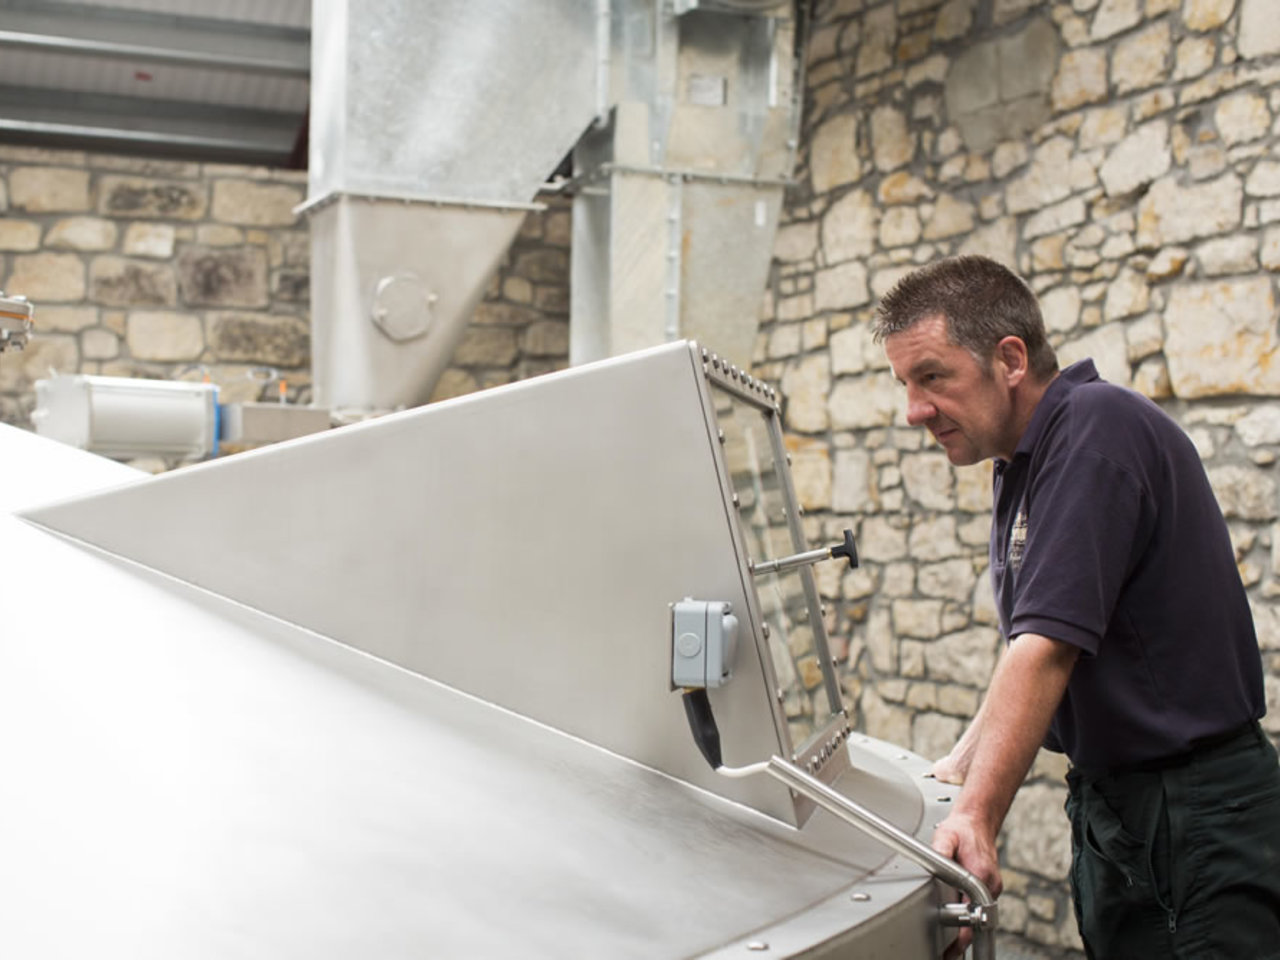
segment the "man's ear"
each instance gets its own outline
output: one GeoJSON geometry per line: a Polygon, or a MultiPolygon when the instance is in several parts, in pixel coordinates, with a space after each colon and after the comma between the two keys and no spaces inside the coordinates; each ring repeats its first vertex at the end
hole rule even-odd
{"type": "Polygon", "coordinates": [[[996,346],[995,355],[1004,368],[1003,372],[1007,386],[1012,388],[1024,380],[1029,373],[1028,354],[1024,341],[1019,337],[1010,335],[1002,339],[996,346]]]}

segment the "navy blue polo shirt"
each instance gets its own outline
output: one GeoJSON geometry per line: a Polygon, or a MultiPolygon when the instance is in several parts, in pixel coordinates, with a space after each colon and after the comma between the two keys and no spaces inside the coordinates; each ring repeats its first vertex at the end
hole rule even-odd
{"type": "Polygon", "coordinates": [[[1177,424],[1146,397],[1101,380],[1091,360],[1069,366],[1048,386],[1010,462],[995,460],[994,503],[990,560],[1002,633],[1013,642],[1022,633],[1035,633],[1079,647],[1081,652],[1045,743],[1085,768],[1110,767],[1174,756],[1191,748],[1196,740],[1220,734],[1263,715],[1265,707],[1261,661],[1251,615],[1228,533],[1196,449],[1177,424]]]}

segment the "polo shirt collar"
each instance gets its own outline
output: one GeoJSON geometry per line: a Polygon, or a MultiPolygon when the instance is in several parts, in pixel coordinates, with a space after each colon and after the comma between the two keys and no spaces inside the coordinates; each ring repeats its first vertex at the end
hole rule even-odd
{"type": "MultiPolygon", "coordinates": [[[[1067,367],[1051,382],[1038,404],[1015,450],[1015,457],[1029,455],[1035,447],[1057,407],[1061,404],[1071,390],[1080,384],[1101,379],[1091,358],[1086,358],[1067,367]]],[[[996,465],[1003,466],[1006,462],[997,458],[996,465]]]]}

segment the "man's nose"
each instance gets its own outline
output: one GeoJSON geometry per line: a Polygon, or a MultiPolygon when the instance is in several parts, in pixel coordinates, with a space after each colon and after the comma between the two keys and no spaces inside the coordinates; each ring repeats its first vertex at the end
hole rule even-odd
{"type": "Polygon", "coordinates": [[[907,401],[907,420],[910,425],[917,426],[924,424],[935,417],[937,411],[933,404],[909,391],[907,401]]]}

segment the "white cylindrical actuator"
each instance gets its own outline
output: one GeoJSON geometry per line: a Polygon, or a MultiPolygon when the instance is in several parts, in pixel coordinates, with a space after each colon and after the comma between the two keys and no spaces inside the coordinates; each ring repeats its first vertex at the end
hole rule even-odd
{"type": "Polygon", "coordinates": [[[124,459],[143,456],[196,457],[216,455],[219,444],[217,388],[214,384],[78,375],[59,375],[36,382],[37,407],[32,416],[37,433],[105,456],[124,459]]]}

